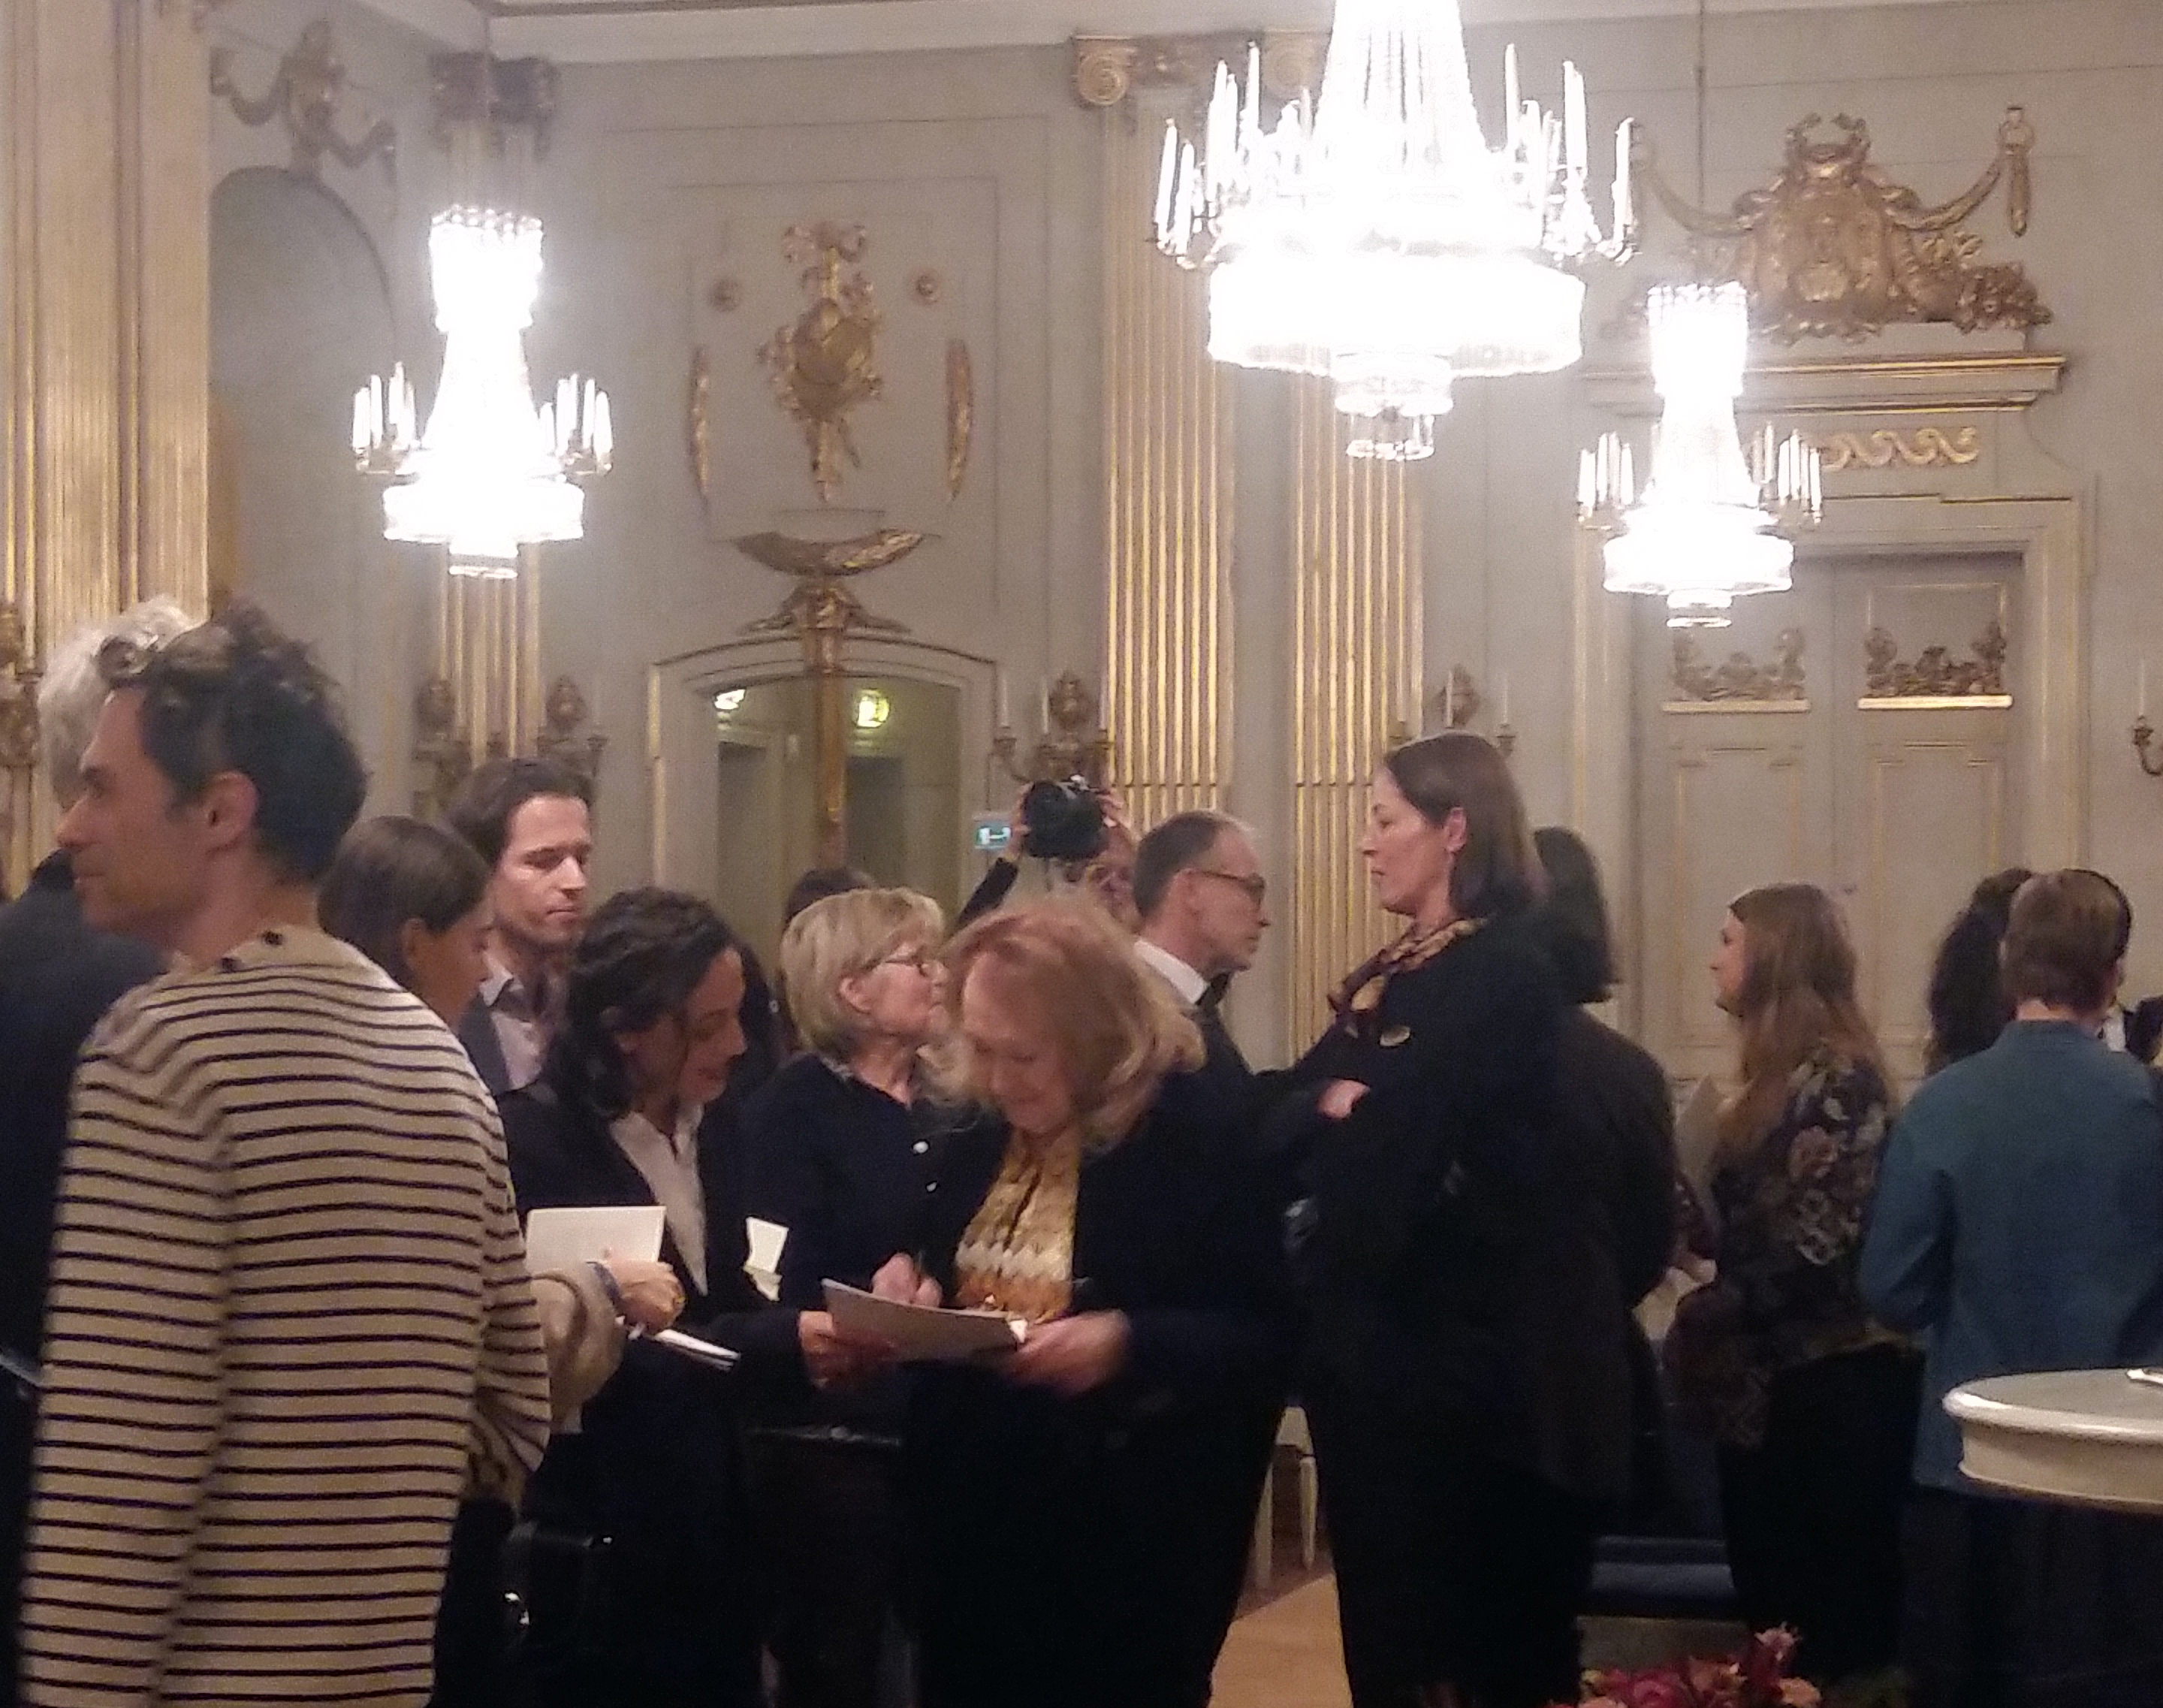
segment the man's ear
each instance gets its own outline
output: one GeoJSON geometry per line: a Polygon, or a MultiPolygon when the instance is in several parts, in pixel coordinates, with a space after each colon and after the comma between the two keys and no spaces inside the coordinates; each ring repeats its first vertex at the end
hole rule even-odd
{"type": "Polygon", "coordinates": [[[254,782],[243,773],[229,770],[217,773],[210,779],[193,805],[212,848],[223,850],[243,843],[254,830],[259,798],[254,782]]]}

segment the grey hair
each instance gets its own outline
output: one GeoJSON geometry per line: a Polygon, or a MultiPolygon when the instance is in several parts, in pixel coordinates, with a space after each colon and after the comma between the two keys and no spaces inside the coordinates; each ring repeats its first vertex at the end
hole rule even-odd
{"type": "Polygon", "coordinates": [[[172,598],[159,595],[139,602],[114,618],[80,626],[54,648],[38,686],[37,705],[42,757],[54,795],[64,807],[81,793],[81,766],[109,689],[99,660],[103,647],[117,639],[147,652],[198,623],[172,598]]]}

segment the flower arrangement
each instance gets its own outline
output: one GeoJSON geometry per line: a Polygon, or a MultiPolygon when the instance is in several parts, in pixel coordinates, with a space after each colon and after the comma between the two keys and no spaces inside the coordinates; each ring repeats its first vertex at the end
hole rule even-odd
{"type": "Polygon", "coordinates": [[[1712,1658],[1692,1658],[1672,1665],[1633,1672],[1615,1669],[1588,1671],[1584,1677],[1580,1708],[1819,1708],[1820,1691],[1807,1681],[1787,1676],[1795,1646],[1794,1634],[1783,1627],[1754,1635],[1739,1655],[1712,1658]]]}

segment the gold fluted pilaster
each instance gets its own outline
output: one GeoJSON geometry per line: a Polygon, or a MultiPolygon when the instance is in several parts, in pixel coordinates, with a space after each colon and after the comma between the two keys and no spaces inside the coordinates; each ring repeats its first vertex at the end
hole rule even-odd
{"type": "MultiPolygon", "coordinates": [[[[0,180],[0,291],[5,291],[4,542],[0,542],[0,597],[21,612],[33,660],[41,662],[68,632],[150,594],[170,594],[196,611],[207,604],[208,298],[208,156],[205,54],[193,11],[147,0],[0,0],[0,128],[8,154],[0,180]]],[[[39,778],[6,839],[8,879],[20,883],[23,862],[50,841],[52,804],[39,778]]]]}
{"type": "Polygon", "coordinates": [[[1291,951],[1292,1035],[1315,1036],[1328,1020],[1327,997],[1337,981],[1386,940],[1392,927],[1372,900],[1357,848],[1364,830],[1369,779],[1389,743],[1417,731],[1422,701],[1422,614],[1419,500],[1403,464],[1347,458],[1342,427],[1327,383],[1296,381],[1292,518],[1295,542],[1293,729],[1295,855],[1291,951]]]}
{"type": "Polygon", "coordinates": [[[1228,415],[1216,367],[1207,357],[1205,282],[1159,256],[1149,239],[1145,214],[1154,183],[1156,133],[1123,104],[1103,113],[1104,399],[1108,569],[1106,710],[1115,757],[1115,783],[1136,823],[1145,825],[1183,809],[1218,804],[1229,770],[1230,591],[1233,479],[1228,415]]]}

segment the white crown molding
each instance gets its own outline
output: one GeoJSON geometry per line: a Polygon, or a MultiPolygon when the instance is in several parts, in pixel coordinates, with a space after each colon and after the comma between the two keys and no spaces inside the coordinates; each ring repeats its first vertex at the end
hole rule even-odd
{"type": "MultiPolygon", "coordinates": [[[[512,0],[497,9],[492,34],[498,53],[544,55],[564,63],[610,63],[693,59],[775,57],[1057,45],[1080,34],[1163,34],[1246,29],[1328,27],[1333,0],[845,0],[820,3],[712,7],[642,0],[512,0]]],[[[1471,24],[1694,16],[1697,0],[1462,0],[1465,20],[1471,24]]],[[[1943,0],[1722,0],[1722,11],[1867,10],[1897,5],[1943,3],[1943,0]]],[[[462,0],[365,0],[380,9],[458,5],[462,0]]]]}
{"type": "Polygon", "coordinates": [[[482,11],[469,0],[360,0],[360,3],[381,15],[405,25],[447,47],[466,50],[479,50],[484,44],[486,24],[482,11]]]}

